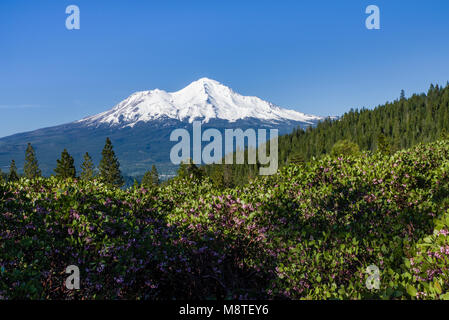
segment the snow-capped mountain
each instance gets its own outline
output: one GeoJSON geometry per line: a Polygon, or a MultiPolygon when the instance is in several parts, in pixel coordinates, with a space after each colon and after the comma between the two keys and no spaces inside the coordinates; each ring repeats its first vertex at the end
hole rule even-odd
{"type": "Polygon", "coordinates": [[[32,144],[36,152],[43,175],[51,175],[62,150],[66,149],[74,157],[77,168],[81,165],[84,153],[88,152],[98,166],[106,137],[111,139],[123,173],[128,176],[141,176],[155,163],[160,174],[172,174],[177,167],[170,162],[170,151],[176,142],[170,141],[170,133],[177,128],[183,128],[191,132],[193,119],[201,120],[204,128],[216,128],[221,131],[238,128],[242,129],[277,128],[280,135],[288,133],[299,126],[303,128],[316,124],[323,118],[281,108],[257,97],[243,96],[214,80],[202,78],[182,89],[172,93],[157,89],[148,91],[136,92],[108,111],[66,124],[13,135],[8,137],[0,138],[0,169],[7,170],[12,159],[16,160],[17,168],[23,168],[25,150],[28,142],[32,144]]]}
{"type": "Polygon", "coordinates": [[[251,118],[268,121],[273,120],[277,121],[290,120],[312,124],[322,118],[305,114],[297,111],[284,109],[254,96],[243,96],[217,81],[206,78],[202,78],[176,92],[168,92],[158,89],[147,91],[136,92],[110,110],[78,121],[88,125],[107,124],[122,127],[132,127],[140,122],[147,122],[165,117],[191,123],[196,119],[200,119],[206,124],[212,119],[219,119],[231,122],[251,118]]]}

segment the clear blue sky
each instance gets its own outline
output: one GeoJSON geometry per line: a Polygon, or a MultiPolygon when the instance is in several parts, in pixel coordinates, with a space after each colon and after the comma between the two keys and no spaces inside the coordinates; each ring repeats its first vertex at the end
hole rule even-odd
{"type": "Polygon", "coordinates": [[[402,88],[408,94],[426,91],[430,83],[446,84],[449,77],[449,0],[404,1],[400,0],[345,1],[230,0],[150,1],[44,0],[0,0],[0,136],[70,122],[108,109],[135,91],[157,88],[174,91],[201,77],[213,78],[246,95],[255,95],[282,106],[317,115],[339,115],[353,107],[372,107],[398,97],[402,88]],[[71,4],[79,5],[81,13],[81,30],[70,31],[65,28],[65,7],[71,4]],[[381,30],[366,30],[365,25],[365,8],[372,3],[380,7],[381,14],[381,30]]]}

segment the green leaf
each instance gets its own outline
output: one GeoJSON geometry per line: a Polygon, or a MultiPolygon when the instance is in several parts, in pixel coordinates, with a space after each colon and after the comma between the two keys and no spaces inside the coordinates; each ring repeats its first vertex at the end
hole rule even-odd
{"type": "Polygon", "coordinates": [[[405,259],[405,261],[404,262],[407,268],[410,268],[411,264],[410,265],[410,260],[409,259],[405,259]]]}
{"type": "Polygon", "coordinates": [[[435,291],[439,294],[443,293],[442,292],[442,289],[440,284],[436,281],[435,280],[434,285],[435,291]]]}
{"type": "Polygon", "coordinates": [[[440,295],[440,299],[443,300],[449,300],[449,292],[447,293],[446,293],[442,295],[440,295]]]}
{"type": "Polygon", "coordinates": [[[417,291],[413,286],[409,285],[407,285],[407,293],[412,297],[416,297],[417,293],[417,291]]]}

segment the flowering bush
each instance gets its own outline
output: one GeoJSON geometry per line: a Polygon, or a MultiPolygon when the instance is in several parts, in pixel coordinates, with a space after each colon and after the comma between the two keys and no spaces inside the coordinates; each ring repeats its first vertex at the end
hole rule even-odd
{"type": "Polygon", "coordinates": [[[176,179],[159,188],[122,190],[111,188],[97,181],[86,182],[75,180],[39,179],[0,184],[0,299],[252,299],[280,299],[447,298],[448,286],[449,147],[446,141],[438,141],[389,156],[365,153],[344,157],[325,157],[300,166],[290,165],[274,176],[258,178],[241,188],[218,191],[209,180],[176,179]],[[81,273],[81,289],[70,291],[65,286],[65,268],[70,265],[78,266],[81,273]],[[366,267],[376,265],[380,271],[380,289],[368,289],[366,267]]]}
{"type": "Polygon", "coordinates": [[[437,222],[433,234],[424,238],[422,242],[418,243],[416,247],[416,252],[413,257],[405,261],[408,271],[403,275],[413,282],[408,285],[407,289],[410,295],[419,299],[442,299],[449,300],[449,209],[437,222]]]}

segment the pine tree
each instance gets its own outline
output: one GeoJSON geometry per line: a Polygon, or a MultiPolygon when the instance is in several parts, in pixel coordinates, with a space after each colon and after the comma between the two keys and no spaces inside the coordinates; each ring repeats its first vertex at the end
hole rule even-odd
{"type": "Polygon", "coordinates": [[[400,96],[400,100],[405,100],[405,91],[403,90],[401,90],[400,96]]]}
{"type": "Polygon", "coordinates": [[[152,178],[151,171],[146,171],[142,179],[141,183],[142,187],[146,188],[147,189],[151,188],[153,186],[152,182],[152,178]]]}
{"type": "Polygon", "coordinates": [[[112,142],[107,137],[105,145],[102,152],[102,158],[100,162],[99,168],[100,172],[99,175],[101,180],[106,183],[112,185],[119,187],[123,186],[125,182],[121,174],[120,168],[120,164],[113,150],[112,142]]]}
{"type": "Polygon", "coordinates": [[[223,165],[215,164],[213,164],[212,167],[211,171],[209,175],[212,181],[212,184],[217,188],[222,189],[224,186],[224,174],[223,165]]]}
{"type": "MultiPolygon", "coordinates": [[[[223,164],[225,165],[220,165],[218,166],[223,166],[223,187],[226,188],[231,188],[235,186],[233,179],[234,172],[233,171],[233,166],[229,164],[223,164]]],[[[246,167],[240,166],[239,167],[239,168],[243,169],[246,167]]]]}
{"type": "Polygon", "coordinates": [[[385,135],[381,133],[381,134],[378,135],[377,142],[377,151],[384,155],[390,155],[391,153],[391,146],[388,140],[385,136],[385,135]]]}
{"type": "Polygon", "coordinates": [[[158,186],[159,184],[159,177],[158,172],[155,165],[152,165],[151,173],[151,177],[152,183],[154,186],[158,186]]]}
{"type": "Polygon", "coordinates": [[[13,182],[19,180],[19,176],[17,172],[17,168],[15,162],[15,160],[12,160],[11,163],[8,176],[8,180],[9,182],[13,182]]]}
{"type": "Polygon", "coordinates": [[[141,183],[143,187],[148,188],[148,189],[159,185],[159,176],[155,165],[153,165],[151,170],[148,170],[144,175],[141,183]]]}
{"type": "Polygon", "coordinates": [[[25,177],[29,179],[33,179],[37,178],[41,176],[41,171],[39,168],[35,153],[33,148],[29,142],[26,150],[24,168],[24,173],[25,177]]]}
{"type": "Polygon", "coordinates": [[[3,173],[1,169],[0,170],[0,184],[4,182],[3,173]]]}
{"type": "Polygon", "coordinates": [[[190,159],[187,161],[181,161],[181,162],[177,171],[177,176],[181,178],[184,178],[188,176],[188,163],[190,160],[190,159]]]}
{"type": "Polygon", "coordinates": [[[61,159],[57,159],[57,166],[54,170],[58,178],[66,179],[69,178],[75,178],[76,176],[76,171],[73,157],[68,153],[66,149],[64,149],[64,150],[61,154],[61,159]]]}
{"type": "Polygon", "coordinates": [[[190,158],[186,161],[182,161],[179,168],[177,173],[179,177],[184,178],[192,178],[201,180],[203,175],[203,171],[196,166],[190,158]]]}
{"type": "Polygon", "coordinates": [[[84,156],[84,160],[81,166],[82,171],[80,176],[82,180],[89,181],[87,180],[91,180],[94,176],[94,165],[92,159],[88,153],[86,152],[84,156]]]}

